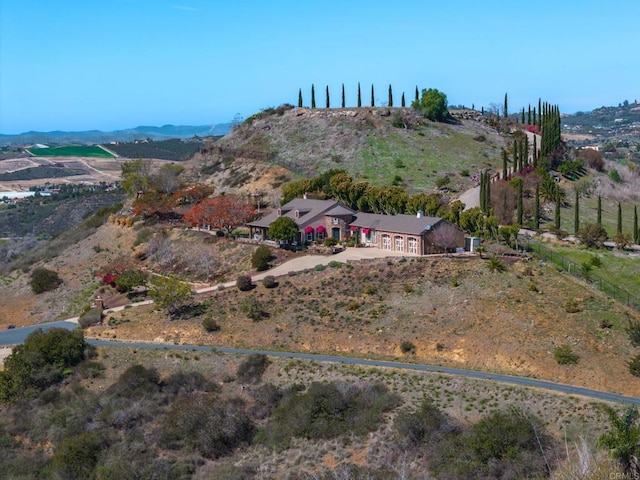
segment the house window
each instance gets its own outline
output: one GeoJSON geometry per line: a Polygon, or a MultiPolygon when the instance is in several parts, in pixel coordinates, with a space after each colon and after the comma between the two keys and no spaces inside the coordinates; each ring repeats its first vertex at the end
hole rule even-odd
{"type": "Polygon", "coordinates": [[[376,244],[377,244],[377,232],[374,230],[370,232],[371,238],[371,243],[376,244]]]}
{"type": "Polygon", "coordinates": [[[308,242],[312,242],[313,240],[313,232],[308,232],[306,235],[306,241],[308,242]]]}
{"type": "Polygon", "coordinates": [[[340,219],[336,217],[332,218],[332,224],[334,225],[338,225],[340,221],[340,219]]]}
{"type": "Polygon", "coordinates": [[[383,250],[391,250],[391,236],[389,235],[383,234],[382,237],[382,246],[383,250]]]}
{"type": "Polygon", "coordinates": [[[398,251],[404,251],[404,237],[400,236],[395,236],[395,250],[398,251]]]}
{"type": "Polygon", "coordinates": [[[339,228],[336,227],[332,228],[332,237],[337,240],[340,240],[341,238],[341,232],[340,228],[339,228]]]}
{"type": "Polygon", "coordinates": [[[317,234],[317,240],[320,241],[324,240],[325,234],[325,232],[323,231],[318,231],[317,234]]]}
{"type": "Polygon", "coordinates": [[[408,252],[411,254],[417,254],[418,252],[418,243],[417,239],[413,237],[409,237],[408,240],[408,252]]]}

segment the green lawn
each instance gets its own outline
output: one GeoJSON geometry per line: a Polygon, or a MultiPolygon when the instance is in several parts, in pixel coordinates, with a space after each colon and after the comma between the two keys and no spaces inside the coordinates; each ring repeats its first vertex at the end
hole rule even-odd
{"type": "Polygon", "coordinates": [[[599,277],[609,283],[625,290],[640,300],[640,255],[616,250],[612,251],[606,250],[589,250],[583,247],[577,246],[568,246],[544,243],[545,247],[563,256],[578,265],[580,265],[584,262],[591,262],[593,257],[598,257],[602,265],[598,267],[593,267],[592,272],[594,278],[599,277]]]}
{"type": "Polygon", "coordinates": [[[357,180],[365,180],[376,185],[389,185],[397,174],[406,185],[417,190],[422,190],[434,187],[436,179],[447,172],[451,178],[453,188],[457,183],[461,188],[470,188],[472,181],[470,177],[459,175],[465,170],[472,175],[489,166],[496,168],[501,166],[500,153],[497,147],[474,139],[472,135],[459,132],[440,125],[438,131],[421,130],[422,135],[406,135],[401,132],[382,138],[370,138],[361,153],[361,160],[354,174],[357,180]]]}
{"type": "Polygon", "coordinates": [[[114,156],[98,146],[60,146],[62,147],[40,148],[31,148],[26,151],[33,156],[61,156],[84,157],[92,157],[113,158],[114,156]]]}

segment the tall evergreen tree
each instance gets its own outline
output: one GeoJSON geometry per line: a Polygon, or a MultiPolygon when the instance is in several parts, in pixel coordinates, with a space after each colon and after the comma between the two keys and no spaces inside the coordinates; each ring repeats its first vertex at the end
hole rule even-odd
{"type": "Polygon", "coordinates": [[[521,116],[521,124],[525,124],[525,109],[526,108],[522,107],[521,116]]]}
{"type": "Polygon", "coordinates": [[[638,221],[637,206],[634,205],[634,213],[633,234],[633,240],[635,245],[639,244],[639,237],[640,235],[638,229],[638,221]]]}
{"type": "Polygon", "coordinates": [[[299,89],[298,100],[298,107],[301,108],[303,107],[303,100],[302,93],[301,89],[299,89]]]}
{"type": "Polygon", "coordinates": [[[618,202],[617,225],[617,235],[621,235],[622,233],[622,209],[621,204],[622,203],[618,202]]]}
{"type": "Polygon", "coordinates": [[[312,83],[311,94],[311,108],[316,108],[315,95],[315,89],[313,84],[312,83]]]}
{"type": "Polygon", "coordinates": [[[502,173],[502,179],[506,179],[508,175],[508,157],[507,153],[505,149],[502,149],[501,153],[502,157],[503,164],[502,173]]]}
{"type": "Polygon", "coordinates": [[[514,173],[515,173],[519,171],[518,152],[518,148],[517,141],[514,139],[512,146],[514,173]]]}
{"type": "Polygon", "coordinates": [[[342,89],[341,104],[342,108],[345,108],[346,104],[345,99],[345,91],[344,82],[342,85],[342,89]]]}
{"type": "Polygon", "coordinates": [[[403,108],[406,107],[405,96],[404,91],[402,94],[401,101],[401,105],[403,108]]]}
{"type": "Polygon", "coordinates": [[[327,85],[326,88],[326,108],[329,109],[330,107],[330,100],[329,89],[327,85]]]}
{"type": "Polygon", "coordinates": [[[523,222],[523,194],[524,182],[522,178],[520,178],[517,184],[518,188],[517,189],[517,224],[522,226],[523,222]]]}
{"type": "Polygon", "coordinates": [[[529,158],[529,136],[525,134],[524,141],[524,147],[523,149],[524,155],[523,155],[525,167],[530,165],[529,158]]]}
{"type": "Polygon", "coordinates": [[[531,106],[529,103],[528,107],[527,124],[527,125],[531,125],[532,121],[532,115],[531,106]]]}
{"type": "Polygon", "coordinates": [[[359,109],[362,105],[361,98],[361,91],[360,84],[358,81],[357,98],[357,106],[359,109]]]}
{"type": "Polygon", "coordinates": [[[508,96],[506,92],[504,98],[503,114],[506,119],[508,116],[508,96]]]}
{"type": "Polygon", "coordinates": [[[599,194],[597,201],[597,219],[596,221],[597,225],[601,226],[602,224],[602,204],[601,197],[599,194]]]}
{"type": "Polygon", "coordinates": [[[415,101],[418,102],[419,102],[419,91],[417,86],[416,85],[415,92],[415,101]]]}
{"type": "Polygon", "coordinates": [[[540,226],[540,201],[539,188],[539,184],[536,184],[535,192],[534,215],[534,227],[536,231],[539,230],[540,226]]]}
{"type": "Polygon", "coordinates": [[[537,139],[537,135],[533,134],[533,143],[532,160],[532,164],[534,168],[538,168],[538,158],[537,139]]]}
{"type": "Polygon", "coordinates": [[[580,227],[579,212],[579,193],[577,189],[575,191],[575,195],[574,216],[574,234],[576,234],[577,236],[580,227]]]}
{"type": "Polygon", "coordinates": [[[554,220],[554,224],[556,231],[560,230],[561,223],[560,208],[560,204],[561,202],[559,193],[558,195],[557,193],[555,201],[554,220]]]}
{"type": "Polygon", "coordinates": [[[388,91],[388,107],[393,107],[393,100],[392,87],[390,83],[388,91]]]}
{"type": "Polygon", "coordinates": [[[374,86],[372,83],[371,90],[371,107],[374,107],[375,105],[374,87],[374,86]]]}
{"type": "Polygon", "coordinates": [[[537,125],[537,118],[536,109],[534,106],[533,110],[532,121],[531,125],[537,125]]]}

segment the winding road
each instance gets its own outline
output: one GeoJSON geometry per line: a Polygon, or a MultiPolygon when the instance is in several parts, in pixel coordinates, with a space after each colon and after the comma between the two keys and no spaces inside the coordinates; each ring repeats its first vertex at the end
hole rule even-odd
{"type": "MultiPolygon", "coordinates": [[[[575,395],[602,401],[640,405],[640,398],[631,397],[564,384],[530,378],[440,366],[358,358],[341,356],[294,352],[243,349],[213,346],[193,345],[182,345],[142,342],[125,342],[90,339],[86,342],[96,346],[163,349],[170,350],[219,352],[229,354],[262,354],[273,357],[286,358],[313,361],[320,363],[338,363],[348,365],[426,372],[484,380],[489,380],[529,388],[538,388],[564,394],[575,395]]],[[[55,327],[71,329],[78,327],[76,323],[69,321],[61,321],[7,330],[0,332],[0,346],[14,345],[22,342],[32,332],[38,328],[47,329],[55,327]]]]}

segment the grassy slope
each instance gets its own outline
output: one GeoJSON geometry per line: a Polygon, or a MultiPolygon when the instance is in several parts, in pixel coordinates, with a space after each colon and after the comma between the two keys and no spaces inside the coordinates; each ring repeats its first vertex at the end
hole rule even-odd
{"type": "Polygon", "coordinates": [[[409,190],[421,191],[433,188],[437,177],[447,173],[453,175],[452,188],[462,191],[472,185],[474,179],[460,174],[464,169],[473,175],[477,170],[488,166],[499,168],[501,164],[499,152],[505,141],[493,130],[479,122],[465,121],[456,125],[435,123],[422,119],[410,108],[391,109],[390,115],[382,116],[387,109],[362,108],[341,110],[290,110],[281,115],[266,116],[243,124],[231,134],[218,141],[216,146],[226,149],[239,162],[254,158],[261,163],[268,157],[270,163],[285,167],[294,175],[314,176],[329,169],[345,169],[357,180],[366,180],[375,184],[390,185],[397,174],[404,179],[409,190]],[[397,116],[402,116],[409,128],[393,126],[397,116]],[[403,166],[396,166],[399,160],[403,166]],[[483,140],[473,140],[482,136],[483,140]]]}

